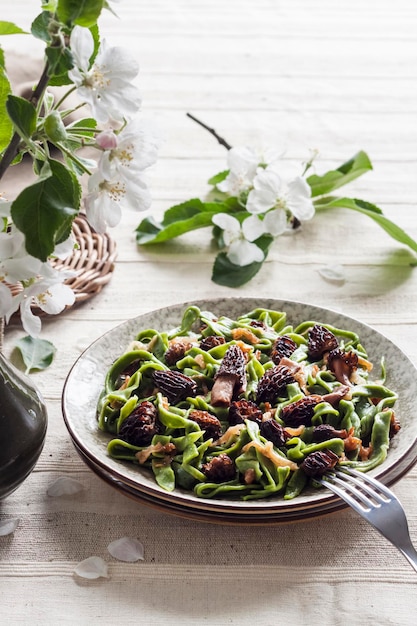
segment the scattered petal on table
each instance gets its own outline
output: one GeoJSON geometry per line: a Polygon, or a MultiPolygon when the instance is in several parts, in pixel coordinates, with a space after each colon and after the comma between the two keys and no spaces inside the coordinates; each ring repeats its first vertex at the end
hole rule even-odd
{"type": "Polygon", "coordinates": [[[96,579],[101,577],[108,578],[108,566],[106,562],[100,557],[95,556],[91,556],[82,561],[75,567],[74,572],[79,576],[83,578],[90,579],[96,579]]]}
{"type": "Polygon", "coordinates": [[[136,539],[127,537],[123,537],[112,542],[108,546],[108,551],[113,557],[121,561],[128,562],[133,562],[144,559],[144,545],[136,539]]]}
{"type": "Polygon", "coordinates": [[[21,519],[17,518],[11,518],[1,521],[0,522],[0,536],[5,536],[13,533],[17,527],[21,519]]]}
{"type": "Polygon", "coordinates": [[[49,486],[47,490],[47,495],[53,497],[58,497],[68,495],[74,495],[84,490],[85,486],[79,481],[70,477],[63,476],[58,478],[53,482],[49,486]]]}
{"type": "Polygon", "coordinates": [[[319,269],[319,273],[322,278],[327,281],[332,283],[341,285],[345,283],[346,279],[345,272],[342,266],[338,265],[331,266],[330,264],[319,269]]]}

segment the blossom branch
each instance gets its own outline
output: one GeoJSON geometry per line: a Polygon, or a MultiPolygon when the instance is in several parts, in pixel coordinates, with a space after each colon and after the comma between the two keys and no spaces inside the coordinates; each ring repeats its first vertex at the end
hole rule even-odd
{"type": "MultiPolygon", "coordinates": [[[[19,133],[15,132],[12,137],[11,141],[6,149],[0,162],[0,179],[1,179],[19,152],[19,147],[21,139],[19,133]]],[[[47,63],[44,68],[41,77],[30,98],[28,98],[29,102],[36,108],[44,93],[49,82],[49,73],[48,75],[49,64],[47,63]]]]}
{"type": "Polygon", "coordinates": [[[215,137],[219,144],[224,146],[227,150],[231,150],[232,146],[212,128],[211,128],[191,114],[190,113],[186,113],[187,116],[201,126],[207,130],[215,137]]]}

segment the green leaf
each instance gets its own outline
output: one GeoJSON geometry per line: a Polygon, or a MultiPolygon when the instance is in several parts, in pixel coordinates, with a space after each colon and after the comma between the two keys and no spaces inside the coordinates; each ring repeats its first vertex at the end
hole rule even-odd
{"type": "Polygon", "coordinates": [[[81,190],[77,178],[64,165],[57,161],[51,160],[49,164],[51,169],[51,176],[39,179],[36,183],[25,188],[12,204],[11,211],[12,219],[16,226],[25,236],[25,243],[28,253],[45,262],[53,251],[56,244],[62,242],[69,236],[73,220],[79,209],[81,190]]]}
{"type": "Polygon", "coordinates": [[[50,366],[56,353],[56,348],[52,343],[44,339],[34,338],[30,336],[26,336],[16,342],[16,347],[20,352],[24,363],[26,367],[26,374],[33,370],[43,370],[50,366]]]}
{"type": "Polygon", "coordinates": [[[320,204],[316,205],[316,210],[319,211],[337,208],[346,208],[354,210],[363,214],[371,218],[385,230],[385,232],[395,240],[407,246],[415,252],[417,252],[417,242],[414,240],[403,230],[383,215],[382,211],[377,206],[365,201],[359,199],[345,198],[335,198],[328,200],[327,204],[320,204]]]}
{"type": "Polygon", "coordinates": [[[28,34],[28,32],[20,28],[20,27],[13,23],[8,21],[4,21],[0,20],[0,35],[22,34],[28,34]]]}
{"type": "Polygon", "coordinates": [[[97,123],[96,119],[92,118],[83,118],[67,125],[66,129],[68,134],[73,134],[78,136],[87,137],[94,137],[95,134],[94,131],[97,127],[97,123]]]}
{"type": "Polygon", "coordinates": [[[97,21],[103,8],[104,0],[58,0],[57,10],[57,14],[60,20],[69,26],[76,25],[87,27],[94,25],[97,21]]]}
{"type": "Polygon", "coordinates": [[[49,30],[49,25],[53,15],[50,11],[44,11],[36,17],[33,21],[31,25],[31,32],[34,37],[48,43],[51,41],[51,36],[49,30]]]}
{"type": "Polygon", "coordinates": [[[331,170],[322,176],[312,175],[306,179],[311,188],[313,197],[329,193],[334,190],[341,187],[369,171],[373,169],[369,158],[365,152],[360,151],[351,159],[343,164],[335,170],[331,170]]]}
{"type": "Polygon", "coordinates": [[[11,87],[8,79],[2,68],[0,71],[0,154],[6,148],[10,141],[13,133],[13,125],[9,117],[6,113],[6,104],[8,97],[11,92],[11,87]]]}
{"type": "Polygon", "coordinates": [[[209,184],[214,186],[226,179],[227,175],[228,175],[230,170],[225,170],[213,176],[208,180],[208,184],[209,184]]]}
{"type": "Polygon", "coordinates": [[[45,53],[48,60],[48,74],[51,78],[55,78],[55,82],[50,83],[54,85],[61,84],[59,85],[71,83],[67,76],[67,72],[73,68],[74,64],[72,52],[69,48],[61,47],[46,47],[45,53]]]}
{"type": "Polygon", "coordinates": [[[37,116],[35,107],[28,100],[12,94],[9,94],[6,101],[6,108],[9,116],[20,135],[28,139],[32,136],[36,129],[37,116]]]}
{"type": "Polygon", "coordinates": [[[184,203],[172,207],[165,212],[162,222],[158,223],[152,218],[145,218],[139,225],[136,230],[136,240],[139,245],[158,243],[169,240],[187,232],[200,228],[207,227],[212,225],[212,217],[217,213],[228,211],[227,205],[220,203],[204,203],[198,199],[192,199],[184,203]]]}
{"type": "Polygon", "coordinates": [[[212,279],[216,284],[232,287],[238,287],[248,282],[258,273],[266,259],[270,247],[274,239],[271,235],[264,235],[254,242],[263,250],[265,257],[262,262],[255,262],[245,266],[239,266],[232,263],[228,258],[225,252],[220,252],[217,256],[213,266],[212,279]]]}

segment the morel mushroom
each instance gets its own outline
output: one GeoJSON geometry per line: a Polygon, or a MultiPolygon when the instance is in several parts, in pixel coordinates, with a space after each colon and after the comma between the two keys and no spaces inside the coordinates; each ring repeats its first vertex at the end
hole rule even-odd
{"type": "Polygon", "coordinates": [[[167,350],[164,356],[165,361],[168,366],[173,366],[181,359],[185,356],[186,351],[192,347],[192,343],[185,339],[182,341],[171,341],[167,350]]]}
{"type": "Polygon", "coordinates": [[[338,457],[332,450],[326,449],[328,450],[318,450],[308,455],[303,461],[300,466],[305,473],[306,474],[311,477],[321,477],[325,472],[334,468],[338,461],[338,457]]]}
{"type": "Polygon", "coordinates": [[[287,426],[296,428],[302,425],[309,426],[311,425],[312,418],[314,415],[314,409],[321,400],[320,396],[313,395],[315,396],[307,396],[300,399],[287,405],[282,408],[280,416],[287,426]]]}
{"type": "Polygon", "coordinates": [[[287,440],[291,437],[279,423],[274,419],[267,419],[261,423],[260,430],[261,435],[272,442],[276,447],[280,447],[284,445],[287,440]]]}
{"type": "Polygon", "coordinates": [[[249,400],[241,399],[242,400],[235,401],[231,403],[228,414],[228,421],[231,426],[242,423],[247,419],[257,422],[259,425],[262,421],[263,414],[260,408],[253,402],[249,400]]]}
{"type": "Polygon", "coordinates": [[[275,364],[279,364],[279,363],[283,357],[289,358],[296,349],[297,345],[288,335],[284,335],[277,338],[272,346],[270,355],[271,359],[275,364]]]}
{"type": "Polygon", "coordinates": [[[236,475],[236,469],[233,461],[227,454],[220,454],[207,463],[202,465],[202,470],[208,480],[217,483],[227,482],[234,479],[236,475]]]}
{"type": "Polygon", "coordinates": [[[258,383],[256,401],[258,404],[267,402],[274,404],[279,396],[283,394],[287,385],[296,382],[292,372],[286,365],[280,364],[266,371],[258,383]]]}
{"type": "Polygon", "coordinates": [[[338,346],[338,340],[332,332],[323,326],[316,324],[310,329],[307,348],[308,350],[308,357],[316,362],[321,359],[325,353],[337,348],[338,346]]]}
{"type": "Polygon", "coordinates": [[[313,428],[312,437],[312,441],[316,443],[326,441],[333,438],[337,438],[346,439],[348,435],[347,429],[338,430],[329,424],[321,424],[313,428]]]}
{"type": "Polygon", "coordinates": [[[223,344],[227,341],[225,339],[223,336],[211,335],[206,337],[201,340],[199,346],[201,350],[206,351],[223,344]]]}
{"type": "Polygon", "coordinates": [[[119,438],[133,445],[140,447],[149,445],[154,435],[159,434],[162,430],[162,425],[158,419],[158,413],[156,408],[150,401],[143,401],[125,418],[120,427],[118,434],[119,438]]]}
{"type": "Polygon", "coordinates": [[[204,440],[211,439],[216,440],[220,437],[222,433],[222,429],[221,424],[217,417],[213,415],[207,411],[203,410],[199,410],[195,409],[197,410],[192,410],[189,414],[189,418],[200,426],[201,429],[205,431],[203,438],[204,440]]]}
{"type": "Polygon", "coordinates": [[[152,376],[155,383],[163,394],[171,404],[175,404],[187,397],[192,397],[196,395],[197,391],[197,384],[189,377],[180,372],[168,370],[155,370],[152,376]]]}
{"type": "Polygon", "coordinates": [[[246,360],[243,352],[237,344],[233,344],[227,350],[224,356],[218,371],[215,376],[214,384],[211,393],[211,404],[214,406],[229,406],[234,396],[244,392],[246,387],[246,373],[245,368],[246,364],[246,360]]]}
{"type": "Polygon", "coordinates": [[[337,380],[346,385],[351,385],[350,378],[352,374],[358,367],[358,355],[352,351],[348,352],[341,351],[340,349],[335,349],[328,354],[327,367],[334,373],[337,380]]]}

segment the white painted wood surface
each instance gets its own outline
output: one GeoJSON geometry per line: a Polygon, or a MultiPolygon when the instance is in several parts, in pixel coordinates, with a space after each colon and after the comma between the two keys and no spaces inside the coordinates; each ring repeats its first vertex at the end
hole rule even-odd
{"type": "MultiPolygon", "coordinates": [[[[63,382],[76,357],[96,338],[122,321],[161,306],[201,297],[228,296],[269,296],[306,301],[342,311],[370,324],[396,342],[417,365],[417,269],[410,268],[411,254],[366,217],[344,210],[316,217],[297,236],[278,239],[264,267],[251,283],[235,291],[210,282],[213,254],[207,230],[153,249],[136,249],[133,231],[143,216],[129,211],[112,234],[118,244],[118,260],[112,281],[96,298],[58,318],[45,322],[43,337],[54,342],[58,352],[51,368],[33,377],[47,400],[50,419],[45,448],[34,472],[16,492],[0,504],[0,518],[21,517],[15,535],[0,539],[0,622],[14,624],[207,624],[387,624],[414,625],[417,605],[416,575],[395,549],[350,510],[312,521],[263,528],[220,526],[183,520],[137,504],[102,483],[77,456],[63,422],[60,405],[63,382]],[[146,560],[132,565],[114,561],[106,552],[107,543],[126,534],[144,542],[146,560]],[[74,565],[93,553],[109,560],[111,579],[83,583],[73,577],[74,565]],[[50,499],[46,487],[61,474],[80,479],[89,490],[75,498],[50,499]],[[344,286],[331,285],[319,276],[320,267],[341,263],[347,276],[344,286]]],[[[362,148],[369,154],[375,170],[349,186],[349,194],[377,203],[389,217],[417,240],[417,4],[411,0],[364,2],[250,0],[124,0],[116,6],[120,20],[108,15],[102,21],[102,32],[111,45],[129,46],[140,62],[139,84],[143,95],[143,111],[157,122],[166,136],[158,163],[149,175],[154,201],[152,211],[157,217],[172,204],[206,193],[208,177],[225,168],[225,150],[186,117],[187,110],[204,119],[233,145],[265,143],[284,149],[286,160],[303,161],[310,149],[319,148],[318,173],[338,165],[362,148]]],[[[417,544],[417,472],[415,468],[394,487],[407,512],[412,537],[417,544]]],[[[2,3],[0,18],[28,26],[39,8],[37,2],[22,0],[17,3],[2,3]]],[[[2,42],[6,50],[38,55],[38,47],[22,36],[2,42]]],[[[12,357],[14,342],[25,333],[17,326],[6,329],[5,353],[12,357]]]]}

